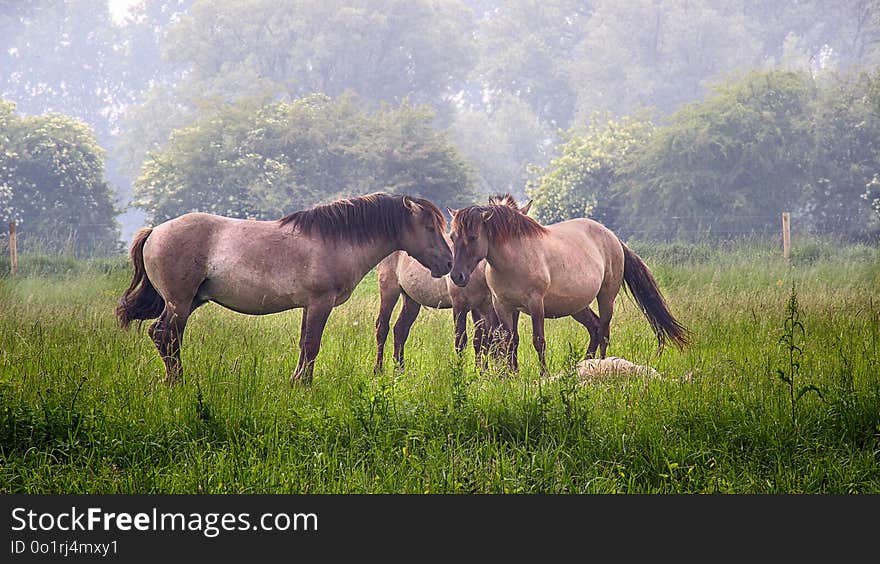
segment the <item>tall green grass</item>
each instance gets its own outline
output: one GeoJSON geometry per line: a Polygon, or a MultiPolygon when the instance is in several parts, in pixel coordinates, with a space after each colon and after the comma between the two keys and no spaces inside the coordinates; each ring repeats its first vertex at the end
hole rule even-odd
{"type": "Polygon", "coordinates": [[[375,274],[368,275],[351,299],[331,314],[311,388],[288,385],[297,360],[300,311],[251,318],[208,304],[192,316],[183,345],[185,381],[171,388],[161,382],[162,364],[145,330],[120,331],[112,314],[114,303],[129,281],[127,268],[76,267],[0,281],[0,491],[36,493],[170,492],[435,493],[783,493],[877,493],[880,487],[880,253],[876,247],[806,241],[795,245],[790,266],[773,246],[755,243],[724,247],[631,243],[655,274],[674,313],[695,333],[695,344],[684,352],[669,348],[659,356],[649,326],[629,297],[620,294],[608,353],[657,368],[661,378],[619,377],[583,386],[570,374],[589,337],[571,318],[546,322],[550,371],[570,376],[541,382],[527,317],[521,322],[520,373],[511,376],[496,366],[486,374],[475,371],[472,349],[460,359],[454,354],[451,313],[423,308],[407,344],[407,370],[398,375],[390,365],[381,375],[373,375],[374,323],[378,305],[375,274]],[[779,375],[791,371],[784,326],[793,287],[803,331],[797,381],[822,391],[802,394],[793,420],[791,389],[779,375]]]}

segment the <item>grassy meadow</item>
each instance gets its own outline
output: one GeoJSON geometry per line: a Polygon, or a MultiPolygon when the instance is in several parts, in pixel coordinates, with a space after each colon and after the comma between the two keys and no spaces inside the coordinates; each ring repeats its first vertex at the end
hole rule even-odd
{"type": "Polygon", "coordinates": [[[407,344],[407,369],[400,375],[392,369],[390,335],[384,374],[373,375],[374,323],[378,302],[375,273],[368,274],[351,299],[331,314],[310,388],[288,384],[297,360],[300,311],[251,318],[209,303],[190,319],[183,345],[184,382],[170,388],[161,381],[162,363],[145,330],[120,331],[113,315],[114,304],[131,279],[126,258],[82,260],[22,255],[17,278],[0,277],[0,493],[880,493],[880,248],[812,240],[795,240],[790,267],[774,245],[746,241],[722,245],[631,244],[653,271],[675,315],[694,333],[694,345],[683,352],[671,347],[658,356],[651,328],[630,297],[620,294],[608,353],[657,368],[660,378],[616,377],[583,386],[571,370],[589,340],[586,332],[571,318],[547,321],[548,361],[558,380],[541,382],[527,315],[521,317],[520,373],[475,372],[472,348],[461,360],[454,355],[451,312],[423,309],[407,344]],[[804,332],[785,321],[796,315],[804,332]]]}

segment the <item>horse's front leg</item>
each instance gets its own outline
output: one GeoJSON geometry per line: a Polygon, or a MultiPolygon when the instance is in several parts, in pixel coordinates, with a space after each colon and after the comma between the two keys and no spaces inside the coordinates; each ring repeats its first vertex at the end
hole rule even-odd
{"type": "Polygon", "coordinates": [[[495,341],[499,338],[500,331],[498,318],[493,307],[489,303],[488,307],[484,306],[471,312],[475,330],[473,343],[476,357],[479,361],[480,366],[484,371],[488,365],[488,359],[490,352],[497,358],[499,351],[499,347],[495,341]]]}
{"type": "Polygon", "coordinates": [[[501,323],[493,306],[490,303],[489,307],[484,309],[482,313],[485,333],[483,349],[486,355],[491,355],[494,359],[498,359],[502,353],[501,347],[503,338],[503,332],[501,323]]]}
{"type": "Polygon", "coordinates": [[[453,311],[455,338],[455,350],[460,355],[463,353],[467,345],[467,316],[468,310],[466,306],[462,304],[454,304],[453,311]]]}
{"type": "Polygon", "coordinates": [[[319,351],[322,336],[327,320],[335,302],[335,296],[331,297],[324,297],[308,304],[303,311],[300,340],[300,355],[297,368],[291,380],[292,384],[299,383],[310,384],[313,376],[314,363],[319,351]]]}
{"type": "Polygon", "coordinates": [[[546,343],[544,325],[544,304],[542,295],[529,300],[528,307],[532,322],[532,341],[540,362],[541,377],[546,377],[548,373],[545,356],[546,348],[546,343]]]}
{"type": "Polygon", "coordinates": [[[486,348],[487,336],[487,330],[486,325],[487,321],[481,312],[476,309],[471,309],[471,316],[474,328],[473,345],[475,357],[475,365],[477,369],[484,370],[487,368],[486,348]]]}

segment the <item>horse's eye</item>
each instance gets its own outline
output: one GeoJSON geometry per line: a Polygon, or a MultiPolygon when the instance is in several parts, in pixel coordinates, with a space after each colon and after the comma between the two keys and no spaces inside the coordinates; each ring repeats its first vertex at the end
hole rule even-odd
{"type": "Polygon", "coordinates": [[[477,237],[474,235],[469,235],[467,238],[469,243],[473,243],[476,241],[477,237]]]}

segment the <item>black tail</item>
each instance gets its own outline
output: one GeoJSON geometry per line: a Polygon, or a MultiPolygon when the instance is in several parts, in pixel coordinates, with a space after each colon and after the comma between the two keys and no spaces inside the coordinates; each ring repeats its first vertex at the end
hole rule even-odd
{"type": "Polygon", "coordinates": [[[133,280],[120,299],[115,313],[121,327],[126,330],[133,320],[143,320],[157,318],[162,312],[165,306],[165,302],[155,289],[146,274],[143,256],[143,248],[147,239],[152,232],[152,228],[143,228],[135,235],[131,247],[130,254],[134,272],[133,280]]]}
{"type": "Polygon", "coordinates": [[[677,321],[669,310],[654,278],[641,258],[626,246],[622,244],[624,252],[624,280],[627,287],[634,297],[637,304],[647,318],[658,339],[659,345],[662,349],[669,339],[681,349],[689,344],[689,332],[682,324],[677,321]]]}

